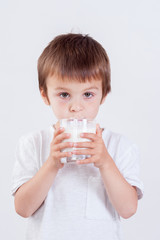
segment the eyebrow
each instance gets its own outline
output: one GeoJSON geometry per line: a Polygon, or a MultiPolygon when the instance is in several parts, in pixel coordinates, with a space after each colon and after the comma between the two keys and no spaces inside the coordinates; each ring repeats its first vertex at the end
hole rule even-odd
{"type": "MultiPolygon", "coordinates": [[[[94,89],[98,90],[99,88],[95,86],[91,87],[81,90],[84,91],[94,89]]],[[[54,89],[57,90],[63,90],[70,91],[70,89],[68,88],[58,87],[54,89]]]]}

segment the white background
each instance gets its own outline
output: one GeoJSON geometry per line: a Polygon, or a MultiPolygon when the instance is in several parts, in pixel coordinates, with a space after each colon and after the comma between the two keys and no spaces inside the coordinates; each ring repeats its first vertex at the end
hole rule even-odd
{"type": "Polygon", "coordinates": [[[58,0],[18,0],[0,0],[0,7],[0,122],[0,159],[1,163],[0,170],[0,229],[1,239],[24,240],[24,233],[27,220],[19,216],[14,212],[13,198],[10,193],[11,175],[14,162],[14,153],[17,142],[20,136],[26,133],[48,127],[56,120],[50,109],[41,100],[38,88],[37,71],[37,59],[46,45],[58,34],[72,32],[88,34],[100,42],[106,50],[111,61],[112,77],[112,91],[101,108],[97,120],[101,126],[123,134],[138,144],[141,150],[141,175],[145,188],[144,198],[139,201],[139,206],[136,215],[127,220],[122,221],[125,236],[125,240],[149,240],[160,239],[159,222],[160,184],[160,130],[159,126],[160,120],[159,108],[160,99],[159,95],[160,87],[160,1],[152,0],[108,0],[83,0],[79,1],[73,0],[64,1],[58,0]]]}

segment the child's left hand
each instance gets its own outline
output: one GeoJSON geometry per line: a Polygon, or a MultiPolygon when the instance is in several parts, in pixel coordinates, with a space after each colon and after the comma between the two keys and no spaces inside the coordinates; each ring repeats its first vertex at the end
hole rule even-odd
{"type": "Polygon", "coordinates": [[[84,160],[79,160],[78,159],[77,164],[83,164],[94,163],[95,167],[101,168],[102,167],[107,163],[107,159],[111,157],[110,156],[107,150],[103,140],[102,137],[102,131],[100,128],[99,124],[97,124],[96,127],[96,134],[92,133],[83,133],[79,136],[92,140],[89,142],[80,142],[74,143],[74,147],[79,148],[88,148],[86,149],[81,149],[75,150],[74,149],[73,154],[80,155],[91,155],[91,157],[84,160]]]}

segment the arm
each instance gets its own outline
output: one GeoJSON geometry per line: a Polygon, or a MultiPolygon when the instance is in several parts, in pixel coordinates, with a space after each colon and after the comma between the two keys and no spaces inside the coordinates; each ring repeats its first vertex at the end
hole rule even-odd
{"type": "Polygon", "coordinates": [[[105,186],[106,191],[111,202],[114,207],[121,217],[126,218],[132,217],[131,216],[135,213],[137,209],[137,205],[138,201],[136,189],[127,182],[121,174],[115,164],[112,158],[108,155],[106,159],[106,165],[104,165],[100,168],[100,172],[105,186]]]}
{"type": "Polygon", "coordinates": [[[61,152],[61,149],[66,148],[71,146],[72,145],[68,142],[61,142],[66,138],[70,138],[64,132],[63,134],[64,129],[56,129],[54,135],[53,139],[50,146],[50,153],[48,158],[46,161],[34,177],[29,180],[29,181],[25,183],[16,191],[15,198],[15,208],[17,213],[23,217],[28,217],[32,215],[41,205],[45,199],[47,195],[49,190],[52,185],[57,174],[60,168],[61,168],[65,165],[60,162],[60,158],[68,156],[70,156],[70,153],[66,152],[61,152]]]}
{"type": "Polygon", "coordinates": [[[98,168],[99,168],[105,187],[107,193],[111,203],[121,217],[125,218],[129,218],[130,217],[136,212],[138,199],[135,187],[131,186],[125,179],[122,175],[109,154],[106,148],[102,138],[102,135],[100,127],[97,127],[97,129],[96,134],[90,133],[84,133],[81,137],[89,138],[92,141],[90,142],[77,143],[73,146],[81,148],[83,147],[89,149],[77,150],[72,153],[76,154],[80,154],[91,155],[90,159],[86,159],[81,161],[77,161],[77,164],[83,164],[94,163],[94,165],[98,168]]]}
{"type": "Polygon", "coordinates": [[[17,191],[15,195],[15,209],[17,213],[23,217],[28,217],[30,216],[38,209],[45,199],[50,188],[53,183],[55,178],[58,171],[58,168],[54,167],[48,159],[41,168],[33,178],[27,182],[22,185],[17,191]]]}

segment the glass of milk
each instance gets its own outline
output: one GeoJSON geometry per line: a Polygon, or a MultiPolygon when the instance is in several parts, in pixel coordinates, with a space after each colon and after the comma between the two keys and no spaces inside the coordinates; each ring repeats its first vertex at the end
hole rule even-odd
{"type": "MultiPolygon", "coordinates": [[[[71,135],[69,139],[65,139],[64,142],[81,142],[92,141],[90,140],[85,138],[81,138],[80,135],[80,134],[85,132],[92,133],[96,133],[96,123],[94,120],[80,119],[61,119],[60,122],[60,127],[64,127],[65,131],[63,132],[68,133],[72,134],[71,135]]],[[[71,157],[67,157],[61,158],[61,163],[66,163],[70,162],[71,163],[75,163],[77,159],[78,160],[83,160],[90,157],[90,155],[74,155],[74,153],[71,157]]],[[[72,151],[77,149],[79,149],[74,147],[72,148],[67,148],[62,150],[63,152],[67,152],[72,151]]],[[[78,148],[81,149],[85,149],[83,148],[78,148]]]]}

